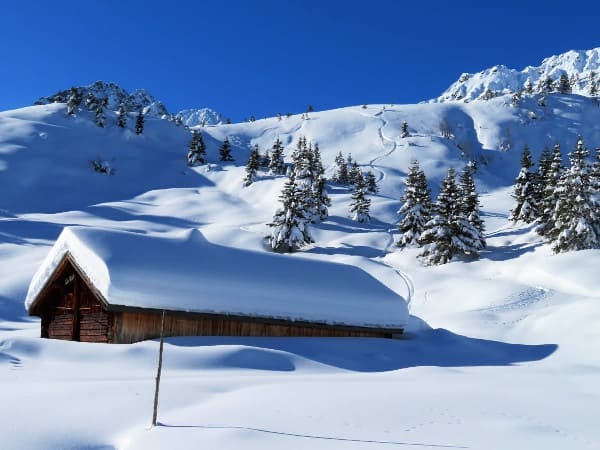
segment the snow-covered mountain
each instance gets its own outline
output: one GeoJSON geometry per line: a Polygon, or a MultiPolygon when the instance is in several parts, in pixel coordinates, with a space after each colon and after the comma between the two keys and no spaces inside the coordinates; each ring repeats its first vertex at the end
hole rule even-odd
{"type": "Polygon", "coordinates": [[[224,123],[225,120],[221,114],[209,108],[202,108],[198,109],[185,109],[176,114],[181,118],[183,124],[189,127],[192,127],[200,125],[218,125],[224,123]]]}
{"type": "Polygon", "coordinates": [[[560,90],[560,77],[564,75],[568,81],[568,88],[572,93],[589,96],[600,96],[600,47],[589,50],[572,50],[559,55],[548,57],[537,67],[529,66],[520,71],[500,65],[473,74],[465,73],[443,93],[432,102],[449,102],[456,101],[467,102],[479,99],[488,99],[494,96],[518,92],[523,90],[540,93],[560,90]]]}
{"type": "Polygon", "coordinates": [[[107,109],[114,111],[118,110],[122,103],[128,112],[137,112],[142,110],[144,114],[156,117],[168,116],[169,112],[163,103],[154,98],[150,93],[143,89],[137,89],[130,93],[118,85],[111,82],[97,81],[89,85],[83,86],[73,87],[39,99],[34,103],[39,105],[53,103],[65,103],[73,91],[77,91],[82,99],[86,99],[90,94],[98,101],[107,100],[107,109]]]}
{"type": "MultiPolygon", "coordinates": [[[[122,448],[132,449],[197,448],[200,441],[210,448],[303,448],[310,444],[325,449],[408,446],[503,450],[509,448],[594,449],[600,440],[597,422],[600,364],[600,320],[599,249],[555,255],[530,225],[509,223],[507,214],[514,204],[511,194],[523,147],[528,144],[536,160],[543,147],[559,143],[566,155],[581,135],[589,149],[600,147],[600,111],[598,99],[569,93],[526,93],[515,103],[510,93],[481,101],[462,102],[479,97],[473,76],[462,83],[473,87],[459,102],[447,99],[415,105],[369,105],[201,128],[209,164],[187,167],[190,130],[149,114],[142,134],[135,134],[134,112],[155,102],[149,95],[136,98],[124,129],[117,126],[115,110],[128,93],[100,84],[93,95],[110,95],[104,128],[96,125],[94,113],[85,109],[68,117],[63,93],[37,105],[0,113],[0,400],[0,431],[3,449],[122,448]],[[23,304],[31,278],[66,225],[135,232],[147,239],[168,240],[197,229],[211,243],[258,253],[268,251],[263,240],[286,178],[260,171],[254,183],[244,187],[245,165],[252,147],[258,145],[263,154],[280,138],[287,162],[300,137],[319,144],[327,176],[333,175],[335,155],[341,151],[375,174],[380,192],[370,195],[372,222],[360,224],[348,218],[352,189],[331,183],[327,188],[332,201],[328,220],[311,226],[315,243],[288,257],[356,265],[407,301],[412,316],[406,340],[201,338],[168,339],[158,419],[165,425],[147,431],[156,369],[157,342],[110,346],[39,339],[40,323],[25,316],[23,304]],[[407,170],[412,159],[418,159],[435,193],[448,168],[477,161],[476,183],[480,193],[488,243],[479,260],[459,259],[440,267],[424,267],[417,259],[418,250],[396,248],[398,213],[407,170]],[[233,162],[220,162],[218,148],[226,136],[232,144],[233,162]],[[95,171],[93,161],[107,162],[112,175],[95,171]],[[403,122],[407,122],[409,134],[403,137],[403,122]],[[39,405],[52,405],[51,415],[39,405]]],[[[586,74],[597,66],[597,50],[547,59],[536,80],[560,67],[586,74]]],[[[488,74],[488,82],[499,72],[525,83],[518,72],[498,69],[488,74]]],[[[132,281],[140,275],[131,267],[132,281]]]]}

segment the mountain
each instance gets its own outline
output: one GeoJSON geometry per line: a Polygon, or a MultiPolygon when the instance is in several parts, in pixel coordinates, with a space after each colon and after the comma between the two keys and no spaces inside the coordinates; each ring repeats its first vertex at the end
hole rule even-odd
{"type": "Polygon", "coordinates": [[[40,105],[52,103],[66,103],[73,91],[76,91],[83,100],[91,96],[99,103],[106,98],[108,110],[117,111],[122,103],[128,112],[137,112],[141,110],[147,115],[158,117],[165,117],[169,115],[167,109],[163,103],[157,100],[149,93],[143,89],[137,89],[130,93],[118,85],[111,82],[98,81],[86,86],[73,87],[39,99],[34,103],[40,105]]]}
{"type": "Polygon", "coordinates": [[[181,118],[183,124],[189,127],[192,127],[200,125],[218,125],[224,123],[225,120],[221,114],[209,108],[203,108],[199,109],[185,109],[176,114],[181,118]]]}
{"type": "Polygon", "coordinates": [[[573,50],[544,59],[538,67],[529,66],[520,71],[500,65],[487,69],[475,74],[463,73],[456,82],[437,98],[431,101],[440,103],[457,101],[466,102],[481,99],[488,99],[494,96],[515,93],[530,88],[532,93],[541,93],[561,90],[559,85],[561,74],[567,77],[570,93],[588,96],[600,96],[600,47],[589,50],[573,50]],[[551,86],[544,85],[551,79],[551,86]]]}

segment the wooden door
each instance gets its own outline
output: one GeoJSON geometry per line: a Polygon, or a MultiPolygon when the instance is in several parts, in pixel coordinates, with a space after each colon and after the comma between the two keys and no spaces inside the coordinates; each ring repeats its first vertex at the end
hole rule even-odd
{"type": "Polygon", "coordinates": [[[49,338],[55,339],[72,340],[76,339],[77,323],[77,309],[75,291],[75,273],[67,270],[66,274],[57,281],[52,300],[52,308],[49,314],[49,319],[46,330],[49,338]]]}

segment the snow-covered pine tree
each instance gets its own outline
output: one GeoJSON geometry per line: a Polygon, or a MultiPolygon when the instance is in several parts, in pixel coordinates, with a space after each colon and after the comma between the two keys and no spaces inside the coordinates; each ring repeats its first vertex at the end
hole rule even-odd
{"type": "Polygon", "coordinates": [[[595,156],[594,161],[592,165],[590,176],[591,180],[592,189],[597,199],[597,203],[598,203],[600,207],[600,148],[595,148],[595,156]]]}
{"type": "Polygon", "coordinates": [[[538,207],[539,214],[538,221],[539,224],[535,231],[541,235],[546,236],[552,228],[552,219],[556,205],[558,192],[555,191],[564,170],[562,155],[560,146],[557,142],[553,148],[551,160],[549,168],[544,177],[543,184],[544,188],[542,197],[538,207]]]}
{"type": "Polygon", "coordinates": [[[276,175],[284,175],[286,171],[284,160],[283,147],[281,140],[277,138],[274,143],[272,149],[269,167],[271,174],[276,175]]]}
{"type": "Polygon", "coordinates": [[[464,217],[473,227],[477,232],[476,240],[474,238],[474,246],[479,250],[486,248],[486,243],[484,235],[485,227],[484,223],[480,216],[480,203],[476,188],[472,170],[469,166],[466,166],[461,174],[459,182],[459,192],[461,212],[464,217]]]}
{"type": "Polygon", "coordinates": [[[546,145],[540,155],[538,163],[538,167],[535,179],[534,200],[535,208],[538,219],[543,213],[543,201],[545,193],[545,189],[547,176],[551,168],[552,160],[552,153],[546,145]]]}
{"type": "Polygon", "coordinates": [[[313,172],[314,166],[312,146],[307,144],[306,139],[304,139],[299,148],[295,153],[294,168],[295,178],[299,196],[304,213],[304,217],[313,223],[319,216],[314,189],[314,185],[316,176],[313,172]]]}
{"type": "Polygon", "coordinates": [[[359,181],[362,177],[364,182],[364,179],[362,171],[358,165],[357,161],[353,160],[350,166],[348,173],[350,183],[356,185],[359,181]]]}
{"type": "Polygon", "coordinates": [[[207,163],[206,162],[206,150],[205,145],[203,141],[203,137],[201,132],[197,130],[192,130],[192,137],[188,147],[189,149],[187,157],[189,166],[193,166],[207,163]]]}
{"type": "Polygon", "coordinates": [[[143,134],[144,130],[144,117],[143,112],[140,108],[136,117],[135,129],[137,135],[143,134]]]}
{"type": "Polygon", "coordinates": [[[559,79],[558,82],[557,91],[563,94],[571,93],[571,83],[570,85],[569,79],[565,73],[564,73],[562,74],[561,74],[559,79]]]}
{"type": "Polygon", "coordinates": [[[127,120],[127,111],[124,104],[122,103],[121,103],[118,110],[117,115],[117,126],[123,128],[127,127],[126,126],[127,120]]]}
{"type": "Polygon", "coordinates": [[[97,104],[95,111],[95,121],[96,125],[102,128],[106,127],[105,126],[105,121],[104,110],[102,104],[97,104]]]}
{"type": "Polygon", "coordinates": [[[269,150],[267,149],[264,154],[261,154],[259,160],[259,165],[261,169],[268,169],[270,165],[271,157],[269,150]]]}
{"type": "Polygon", "coordinates": [[[335,175],[333,180],[337,183],[343,185],[349,185],[349,179],[348,166],[343,156],[341,150],[335,158],[335,163],[337,167],[335,175]]]}
{"type": "Polygon", "coordinates": [[[376,177],[371,170],[368,170],[365,175],[365,179],[367,191],[372,194],[377,194],[379,190],[377,183],[377,179],[376,177]]]}
{"type": "Polygon", "coordinates": [[[532,156],[528,146],[526,144],[521,157],[521,169],[515,181],[513,198],[516,200],[516,204],[508,219],[514,222],[521,221],[528,223],[535,221],[537,214],[535,207],[536,205],[536,173],[532,169],[533,165],[532,156]]]}
{"type": "Polygon", "coordinates": [[[246,175],[244,179],[244,186],[248,186],[252,184],[256,179],[256,173],[260,166],[260,153],[258,145],[255,145],[250,153],[248,161],[245,169],[246,175]]]}
{"type": "Polygon", "coordinates": [[[228,162],[229,161],[234,161],[234,159],[231,154],[231,146],[227,136],[225,138],[219,149],[220,161],[228,162]]]}
{"type": "Polygon", "coordinates": [[[551,228],[548,235],[552,249],[556,253],[579,250],[600,248],[600,218],[597,214],[597,209],[592,188],[590,176],[590,165],[587,159],[590,153],[585,146],[581,136],[577,142],[575,150],[569,154],[570,167],[563,172],[555,191],[557,195],[557,201],[551,221],[551,228]]]}
{"type": "Polygon", "coordinates": [[[279,199],[282,204],[282,208],[278,209],[273,218],[272,222],[267,225],[271,228],[270,234],[266,237],[272,250],[279,252],[293,252],[305,245],[314,242],[310,233],[309,222],[304,215],[304,211],[302,208],[294,173],[292,172],[291,176],[284,185],[279,199]]]}
{"type": "Polygon", "coordinates": [[[361,223],[366,223],[370,221],[370,208],[371,200],[366,195],[366,183],[361,171],[359,172],[356,178],[354,190],[351,197],[352,201],[350,205],[350,215],[353,221],[354,220],[361,223]]]}
{"type": "Polygon", "coordinates": [[[409,130],[407,121],[403,121],[401,129],[401,133],[400,136],[401,138],[405,138],[409,136],[409,130]]]}
{"type": "Polygon", "coordinates": [[[458,188],[454,169],[450,168],[447,175],[443,181],[439,194],[433,208],[432,218],[426,225],[418,243],[424,247],[420,257],[426,265],[435,265],[448,263],[456,254],[478,255],[479,249],[479,234],[464,216],[461,207],[458,188]]]}
{"type": "Polygon", "coordinates": [[[322,221],[328,219],[328,207],[331,206],[331,200],[326,191],[326,184],[327,180],[325,177],[325,171],[322,163],[319,146],[316,143],[313,152],[313,171],[314,175],[313,188],[313,196],[315,203],[316,218],[322,221]]]}
{"type": "Polygon", "coordinates": [[[413,160],[405,180],[405,187],[403,195],[401,199],[402,205],[398,211],[401,218],[398,228],[401,234],[396,246],[402,248],[418,245],[420,237],[425,227],[425,225],[431,218],[431,192],[428,186],[425,174],[420,167],[417,160],[413,160]]]}

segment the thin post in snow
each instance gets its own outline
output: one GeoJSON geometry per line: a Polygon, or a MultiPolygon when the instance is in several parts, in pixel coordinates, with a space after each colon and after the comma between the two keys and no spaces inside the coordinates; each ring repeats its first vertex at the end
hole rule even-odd
{"type": "Polygon", "coordinates": [[[164,335],[165,310],[162,311],[161,324],[160,339],[159,352],[158,365],[156,379],[154,400],[152,425],[153,427],[157,425],[157,414],[159,391],[160,379],[161,377],[162,363],[164,335]]]}

